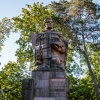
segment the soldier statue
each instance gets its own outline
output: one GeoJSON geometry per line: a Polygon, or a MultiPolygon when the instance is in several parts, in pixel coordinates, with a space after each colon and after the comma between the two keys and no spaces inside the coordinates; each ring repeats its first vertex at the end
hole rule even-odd
{"type": "Polygon", "coordinates": [[[66,56],[68,48],[68,43],[66,42],[61,34],[61,33],[58,32],[53,29],[53,25],[52,20],[51,18],[47,18],[44,20],[45,30],[44,29],[41,33],[37,34],[37,35],[32,32],[31,31],[32,43],[34,53],[35,61],[37,66],[37,70],[53,70],[51,69],[63,70],[65,69],[66,61],[66,56]]]}

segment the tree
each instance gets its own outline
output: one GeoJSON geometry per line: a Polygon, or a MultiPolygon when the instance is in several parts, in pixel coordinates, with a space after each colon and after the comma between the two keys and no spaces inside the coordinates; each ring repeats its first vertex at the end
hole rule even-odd
{"type": "Polygon", "coordinates": [[[0,52],[2,48],[1,48],[3,45],[4,40],[8,37],[13,26],[12,22],[11,21],[11,20],[6,17],[4,18],[0,21],[0,52]]]}
{"type": "MultiPolygon", "coordinates": [[[[88,69],[89,68],[85,68],[85,76],[82,78],[76,78],[70,75],[69,77],[70,83],[70,90],[68,95],[68,99],[71,100],[96,100],[95,92],[93,88],[93,83],[89,74],[88,69]]],[[[100,73],[99,75],[100,69],[99,65],[100,61],[100,51],[96,51],[95,53],[94,48],[90,48],[92,47],[88,45],[88,54],[90,55],[89,57],[93,72],[95,76],[99,87],[100,87],[100,73]]],[[[86,59],[82,59],[81,61],[85,67],[85,64],[86,66],[85,60],[86,59]]]]}
{"type": "MultiPolygon", "coordinates": [[[[12,100],[21,99],[21,80],[24,78],[29,77],[29,73],[28,76],[26,70],[28,67],[31,67],[32,70],[34,66],[34,62],[32,48],[30,36],[30,31],[32,31],[37,34],[39,32],[44,28],[43,23],[43,21],[46,17],[51,16],[54,21],[56,17],[52,11],[53,10],[48,9],[48,7],[42,6],[44,5],[38,3],[34,3],[31,7],[31,5],[27,5],[27,8],[23,8],[22,10],[22,14],[16,17],[14,17],[11,19],[15,22],[13,23],[14,27],[14,31],[20,31],[20,38],[16,42],[20,47],[18,48],[16,52],[17,60],[18,63],[14,62],[10,62],[6,65],[5,66],[0,73],[0,82],[1,86],[0,93],[0,98],[4,99],[2,100],[8,99],[12,100]]],[[[80,88],[82,89],[83,87],[81,86],[79,87],[78,83],[79,79],[78,79],[73,76],[78,76],[82,74],[83,71],[74,59],[73,56],[75,56],[75,53],[73,49],[72,51],[72,47],[69,46],[68,56],[67,61],[66,69],[67,73],[67,75],[69,78],[71,83],[70,84],[71,93],[70,93],[69,97],[70,99],[75,98],[73,91],[75,92],[79,95],[75,95],[78,96],[80,95],[80,91],[74,91],[76,89],[80,88]],[[76,81],[77,85],[76,83],[76,88],[74,86],[76,81]]],[[[63,30],[61,28],[59,24],[59,27],[56,21],[54,23],[54,27],[56,27],[56,30],[61,31],[65,37],[66,39],[66,37],[63,30]]],[[[80,85],[81,85],[82,82],[80,82],[80,85]]],[[[56,20],[58,20],[57,18],[56,20]]],[[[79,99],[78,97],[77,99],[79,99]]]]}
{"type": "Polygon", "coordinates": [[[12,100],[21,100],[21,95],[22,83],[22,79],[25,78],[23,70],[24,69],[15,62],[8,62],[8,64],[6,64],[0,73],[0,91],[1,89],[0,94],[0,100],[9,100],[7,99],[12,100]]]}
{"type": "MultiPolygon", "coordinates": [[[[100,65],[100,51],[96,51],[95,53],[94,48],[91,48],[91,47],[88,49],[89,51],[88,52],[90,56],[89,57],[93,71],[93,72],[96,78],[97,81],[98,83],[98,85],[100,87],[100,80],[99,79],[100,79],[100,75],[99,72],[100,72],[100,68],[99,65],[100,65]],[[90,51],[92,51],[90,52],[90,51]],[[90,49],[90,50],[89,49],[90,49]]],[[[89,76],[89,74],[88,71],[86,71],[87,75],[89,76]]],[[[100,90],[100,88],[99,89],[100,90]]]]}
{"type": "MultiPolygon", "coordinates": [[[[6,17],[4,18],[0,21],[0,53],[2,49],[2,46],[5,44],[3,44],[7,37],[9,37],[10,32],[13,26],[12,22],[11,21],[11,20],[6,17]]],[[[1,65],[1,61],[0,63],[1,65]]],[[[0,54],[0,56],[1,56],[1,55],[0,54]]]]}
{"type": "MultiPolygon", "coordinates": [[[[28,63],[29,67],[30,65],[32,69],[34,65],[35,67],[34,63],[33,54],[31,40],[30,35],[30,31],[32,31],[37,34],[43,30],[44,28],[43,22],[46,17],[50,17],[51,16],[54,20],[55,16],[53,12],[51,11],[53,10],[48,9],[48,7],[47,6],[43,6],[43,4],[35,3],[34,2],[32,6],[27,4],[26,7],[27,5],[27,10],[26,8],[22,8],[22,14],[18,15],[20,16],[14,17],[12,19],[14,22],[14,30],[16,31],[20,31],[20,36],[19,40],[16,41],[16,42],[20,47],[21,48],[17,49],[16,54],[18,62],[20,65],[24,65],[24,67],[28,65],[25,63],[28,63]]],[[[68,55],[68,59],[71,59],[68,62],[68,63],[67,67],[71,67],[71,64],[69,64],[73,62],[74,64],[73,63],[74,70],[75,68],[74,63],[75,65],[74,59],[72,58],[74,54],[72,51],[69,51],[68,55]]],[[[54,21],[54,28],[55,26],[57,31],[58,30],[61,28],[58,26],[57,25],[54,21]]],[[[70,74],[72,71],[69,71],[70,74]]],[[[78,66],[77,64],[77,68],[78,70],[78,66]]],[[[68,69],[70,70],[70,68],[68,69]]],[[[73,69],[72,67],[71,69],[73,69]]]]}
{"type": "Polygon", "coordinates": [[[95,100],[96,98],[94,94],[93,84],[91,82],[87,77],[81,79],[73,77],[69,77],[70,81],[70,90],[68,95],[68,99],[71,100],[95,100]]]}
{"type": "Polygon", "coordinates": [[[95,4],[90,0],[80,0],[82,1],[76,0],[72,0],[69,2],[65,0],[61,0],[59,3],[53,2],[50,6],[50,7],[54,12],[56,14],[56,18],[54,18],[58,20],[55,20],[58,25],[63,29],[60,29],[64,31],[62,32],[67,34],[65,34],[65,37],[68,37],[70,44],[73,45],[73,49],[79,52],[82,58],[84,57],[88,67],[90,74],[91,77],[94,84],[94,87],[96,94],[97,99],[100,100],[100,95],[97,82],[96,81],[95,77],[93,73],[89,59],[89,56],[87,50],[87,45],[91,45],[100,48],[100,30],[100,25],[99,21],[100,17],[100,6],[96,4],[95,4]]]}
{"type": "Polygon", "coordinates": [[[30,32],[31,31],[32,31],[36,34],[41,31],[42,31],[43,27],[44,28],[43,24],[43,20],[47,17],[49,16],[53,16],[53,13],[49,10],[48,10],[46,6],[43,6],[43,4],[35,3],[34,2],[32,6],[27,4],[26,7],[27,5],[27,10],[26,8],[22,8],[22,14],[16,17],[12,18],[12,19],[14,22],[14,30],[16,31],[20,31],[21,34],[19,40],[16,41],[16,42],[19,46],[19,50],[18,48],[16,52],[17,60],[20,65],[27,66],[27,63],[32,69],[34,65],[34,63],[33,54],[31,41],[30,32]]]}
{"type": "MultiPolygon", "coordinates": [[[[50,18],[50,15],[53,19],[54,21],[55,17],[55,16],[53,12],[49,9],[41,4],[37,3],[35,3],[31,6],[32,5],[27,5],[27,9],[25,8],[22,9],[22,14],[16,17],[12,18],[12,19],[14,22],[14,27],[15,31],[20,31],[20,36],[19,40],[16,41],[16,43],[20,46],[17,50],[16,53],[18,64],[24,67],[24,68],[30,66],[32,70],[35,65],[34,64],[34,62],[32,48],[30,36],[30,31],[32,31],[37,34],[38,34],[38,32],[42,31],[43,27],[44,28],[43,24],[43,20],[47,17],[49,16],[50,18]]],[[[66,69],[68,77],[73,77],[74,79],[73,75],[75,76],[79,76],[83,72],[79,65],[78,66],[77,62],[75,62],[73,57],[75,54],[75,52],[71,52],[74,50],[69,49],[68,54],[66,69]]],[[[54,27],[56,27],[56,30],[61,31],[62,34],[63,30],[61,30],[60,24],[58,27],[58,25],[55,21],[54,23],[54,27]]],[[[69,48],[73,48],[71,47],[69,46],[69,48]]]]}
{"type": "MultiPolygon", "coordinates": [[[[88,69],[88,68],[83,69],[85,70],[85,73],[83,78],[75,77],[74,77],[75,75],[72,76],[71,73],[68,77],[69,81],[70,79],[69,90],[68,99],[71,100],[96,100],[95,92],[93,87],[93,83],[89,74],[88,69]]],[[[100,61],[100,51],[96,51],[99,49],[96,50],[96,47],[95,50],[90,46],[92,45],[88,45],[88,51],[89,57],[93,72],[95,76],[99,87],[100,87],[100,73],[99,75],[100,69],[99,65],[100,61]]],[[[81,59],[81,64],[82,66],[86,66],[85,59],[81,59]]],[[[72,69],[68,70],[71,71],[71,70],[72,69]]]]}

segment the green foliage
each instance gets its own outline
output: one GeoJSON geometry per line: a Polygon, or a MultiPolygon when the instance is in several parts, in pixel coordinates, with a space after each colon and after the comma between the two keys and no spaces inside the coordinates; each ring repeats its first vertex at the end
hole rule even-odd
{"type": "MultiPolygon", "coordinates": [[[[95,92],[93,86],[93,85],[89,72],[87,68],[85,68],[84,78],[80,78],[78,77],[76,78],[70,75],[69,77],[68,75],[70,82],[69,82],[70,84],[69,86],[70,90],[68,96],[69,100],[96,100],[95,92]]],[[[95,51],[93,47],[90,46],[92,45],[87,45],[88,52],[90,61],[94,75],[95,75],[99,89],[100,92],[100,65],[99,67],[100,63],[100,51],[95,51]]],[[[86,63],[85,59],[82,59],[81,62],[82,66],[85,66],[83,67],[87,66],[86,63]]]]}
{"type": "MultiPolygon", "coordinates": [[[[70,82],[69,83],[70,85],[69,86],[70,90],[68,95],[68,99],[71,100],[96,100],[95,92],[93,87],[93,83],[90,76],[89,72],[87,68],[83,69],[85,70],[84,77],[82,78],[76,78],[70,75],[71,76],[68,76],[70,82]]],[[[93,47],[92,49],[91,46],[88,45],[87,47],[88,49],[89,57],[93,72],[96,78],[98,86],[99,86],[99,92],[100,90],[100,65],[99,67],[100,63],[100,51],[95,52],[93,47]]],[[[86,66],[86,63],[84,58],[81,62],[82,62],[84,67],[86,66]]]]}
{"type": "Polygon", "coordinates": [[[69,47],[67,58],[66,62],[67,62],[66,66],[66,70],[67,76],[69,76],[70,78],[70,76],[74,78],[75,77],[76,77],[80,78],[84,71],[82,68],[82,67],[79,63],[79,56],[78,58],[79,55],[75,52],[69,49],[71,48],[69,47]],[[77,58],[77,62],[76,60],[77,58]]]}
{"type": "Polygon", "coordinates": [[[0,21],[0,51],[1,51],[3,44],[4,40],[8,37],[13,26],[12,22],[11,21],[11,20],[6,17],[4,18],[0,21]]]}
{"type": "MultiPolygon", "coordinates": [[[[97,84],[98,82],[99,89],[100,91],[100,72],[99,74],[100,70],[100,51],[94,52],[96,51],[91,50],[94,48],[90,48],[89,54],[91,55],[89,56],[92,67],[94,75],[96,76],[97,84]],[[91,51],[91,52],[90,53],[90,51],[91,51]]],[[[87,74],[88,75],[89,75],[88,71],[87,74]]]]}
{"type": "MultiPolygon", "coordinates": [[[[94,87],[96,94],[98,100],[100,99],[100,95],[98,86],[93,73],[92,70],[92,64],[89,64],[93,62],[90,62],[89,59],[91,55],[88,51],[88,49],[87,45],[92,45],[96,48],[93,49],[99,50],[100,48],[100,46],[96,46],[100,44],[100,20],[100,6],[94,3],[90,0],[80,0],[82,1],[76,0],[70,0],[69,2],[64,0],[62,0],[58,3],[54,2],[50,5],[50,7],[54,12],[56,16],[59,19],[56,22],[61,28],[65,33],[65,38],[66,36],[69,42],[69,45],[71,45],[73,50],[74,51],[80,54],[80,59],[85,59],[85,63],[89,70],[92,80],[94,84],[94,87]],[[58,22],[62,21],[61,22],[61,23],[58,22]],[[66,28],[67,27],[69,28],[66,28]]],[[[82,98],[84,97],[77,99],[72,98],[74,99],[71,100],[86,100],[86,98],[82,98]]],[[[99,65],[98,63],[97,67],[99,65]]],[[[94,98],[90,99],[92,100],[94,98]]]]}
{"type": "MultiPolygon", "coordinates": [[[[65,35],[65,31],[61,29],[61,27],[56,23],[59,18],[55,16],[53,12],[49,9],[41,4],[37,3],[35,3],[31,6],[32,5],[27,5],[27,9],[23,8],[22,10],[22,14],[16,17],[12,18],[14,21],[14,27],[15,31],[20,31],[21,33],[19,40],[16,41],[16,42],[20,47],[16,52],[17,60],[20,65],[25,67],[28,64],[32,70],[35,65],[34,64],[33,54],[30,36],[30,31],[32,31],[37,34],[39,32],[41,32],[44,27],[43,22],[46,17],[50,17],[51,16],[54,21],[54,27],[56,27],[56,30],[60,31],[65,37],[66,40],[67,37],[65,35]]],[[[74,74],[78,74],[77,72],[81,73],[82,75],[82,69],[80,68],[79,67],[75,61],[74,61],[73,57],[74,53],[72,53],[72,50],[67,51],[69,52],[68,55],[68,59],[66,68],[67,70],[68,68],[67,73],[71,74],[73,70],[74,74]],[[71,69],[72,69],[70,72],[69,70],[71,69]],[[77,67],[77,68],[75,67],[76,65],[77,67]],[[74,64],[71,64],[72,63],[74,64]],[[72,68],[71,67],[72,65],[72,68]]]]}
{"type": "Polygon", "coordinates": [[[1,89],[0,94],[0,100],[9,100],[7,99],[12,100],[21,100],[21,94],[22,82],[22,78],[24,78],[23,74],[23,70],[22,70],[21,66],[20,66],[15,62],[8,62],[8,64],[4,66],[4,67],[0,73],[0,91],[1,89]]]}
{"type": "Polygon", "coordinates": [[[23,34],[27,36],[30,31],[34,31],[34,33],[36,33],[40,32],[43,28],[43,21],[47,16],[51,16],[49,15],[51,14],[49,10],[47,10],[47,7],[44,7],[43,4],[35,3],[31,6],[32,5],[25,5],[27,6],[27,10],[26,8],[22,8],[22,14],[17,17],[12,18],[14,21],[15,31],[18,30],[20,30],[22,33],[23,34]]]}
{"type": "MultiPolygon", "coordinates": [[[[57,30],[63,34],[64,38],[68,40],[69,42],[69,49],[68,51],[66,69],[68,79],[69,77],[70,83],[69,81],[70,87],[70,91],[68,95],[69,100],[96,100],[95,93],[93,88],[93,84],[89,74],[87,70],[86,74],[87,76],[79,80],[79,76],[82,75],[83,71],[81,67],[81,62],[85,64],[86,63],[83,58],[83,55],[78,56],[80,55],[77,52],[78,49],[81,49],[83,52],[83,46],[81,46],[79,42],[79,38],[76,37],[76,33],[80,33],[80,30],[76,30],[75,24],[80,26],[85,25],[85,20],[84,20],[80,18],[80,14],[82,9],[82,7],[87,9],[84,9],[84,11],[88,12],[91,8],[94,16],[96,13],[95,5],[90,1],[92,0],[83,0],[80,2],[75,3],[71,2],[67,2],[63,0],[61,0],[61,3],[58,3],[54,2],[54,5],[50,5],[53,7],[51,8],[55,7],[55,9],[48,9],[48,7],[47,6],[43,6],[43,4],[35,3],[31,5],[26,4],[27,8],[22,8],[22,12],[23,13],[16,17],[12,17],[13,22],[14,32],[19,31],[20,33],[20,37],[16,42],[19,46],[19,47],[16,52],[17,59],[17,63],[13,62],[10,62],[6,65],[5,66],[0,73],[0,88],[1,86],[0,93],[0,100],[8,100],[6,99],[13,100],[21,100],[21,89],[22,83],[21,85],[21,80],[26,77],[29,77],[29,74],[25,73],[28,65],[32,70],[35,65],[34,64],[33,54],[31,40],[30,35],[30,31],[32,31],[36,34],[40,32],[41,32],[44,27],[43,24],[43,20],[47,17],[52,17],[54,21],[54,27],[56,27],[56,31],[57,30]],[[68,12],[70,7],[71,7],[69,14],[68,12]],[[77,50],[78,45],[79,43],[79,47],[77,50]],[[77,9],[77,7],[79,8],[81,9],[77,9]],[[79,65],[79,61],[81,61],[80,63],[79,65]],[[79,59],[82,58],[82,60],[79,59]]],[[[99,75],[100,69],[99,67],[100,63],[100,52],[95,52],[94,49],[98,51],[95,46],[92,50],[91,46],[95,44],[93,44],[88,47],[87,47],[91,64],[93,67],[93,71],[96,77],[98,84],[100,84],[100,73],[99,75]]],[[[94,18],[99,18],[99,16],[95,16],[94,18]]],[[[79,28],[77,29],[81,29],[83,28],[79,28]]],[[[8,30],[7,33],[9,33],[8,30]]]]}
{"type": "Polygon", "coordinates": [[[96,100],[95,93],[93,88],[93,84],[90,78],[91,77],[86,77],[81,79],[73,78],[74,77],[69,77],[70,81],[70,90],[68,95],[68,99],[71,100],[96,100]]]}
{"type": "Polygon", "coordinates": [[[21,14],[18,16],[11,19],[14,21],[14,31],[20,31],[21,33],[20,32],[20,36],[19,40],[16,41],[16,43],[20,46],[18,50],[16,52],[17,60],[19,64],[25,66],[28,62],[28,65],[32,68],[34,65],[33,55],[31,41],[30,35],[30,31],[34,31],[32,32],[37,33],[41,31],[42,31],[43,27],[44,29],[43,23],[44,19],[49,16],[52,16],[50,17],[54,16],[51,10],[50,10],[45,6],[42,5],[44,4],[34,3],[33,3],[32,7],[31,5],[27,5],[26,4],[27,8],[22,8],[22,14],[21,14]]]}
{"type": "MultiPolygon", "coordinates": [[[[54,27],[56,27],[56,30],[60,31],[65,37],[66,40],[67,36],[65,34],[66,29],[68,29],[67,31],[69,31],[68,26],[67,28],[66,26],[65,30],[63,30],[63,26],[62,25],[62,30],[59,24],[59,27],[57,21],[59,21],[59,23],[62,23],[64,21],[59,20],[59,18],[53,14],[52,10],[47,9],[47,7],[44,7],[42,4],[34,3],[33,6],[27,5],[27,9],[23,8],[22,10],[22,14],[20,16],[16,17],[13,18],[14,22],[14,25],[15,31],[20,31],[21,33],[19,40],[16,41],[17,45],[18,43],[20,47],[16,52],[16,56],[18,57],[17,60],[19,64],[25,67],[27,62],[28,64],[32,69],[34,66],[34,62],[32,50],[32,45],[29,43],[31,43],[30,39],[30,35],[29,32],[32,31],[37,34],[39,32],[41,32],[44,27],[43,25],[43,21],[46,17],[51,16],[53,18],[54,22],[54,27]]],[[[75,62],[73,57],[75,54],[72,49],[72,47],[69,47],[67,62],[66,71],[67,71],[67,75],[70,76],[70,75],[73,76],[73,74],[78,76],[78,75],[82,74],[82,70],[76,62],[75,62]]]]}
{"type": "MultiPolygon", "coordinates": [[[[70,83],[69,81],[70,86],[69,84],[70,88],[69,86],[70,90],[68,96],[69,100],[96,100],[95,92],[94,90],[92,81],[89,73],[87,68],[85,68],[85,72],[87,73],[84,74],[84,78],[76,78],[70,75],[69,78],[68,76],[70,83]]],[[[97,52],[93,51],[93,48],[90,48],[88,44],[88,50],[90,57],[89,55],[90,62],[92,66],[92,69],[97,81],[99,88],[100,91],[100,69],[99,64],[100,66],[99,62],[100,64],[100,51],[97,52]]],[[[84,66],[86,66],[86,64],[85,60],[83,61],[82,61],[84,66]]]]}
{"type": "Polygon", "coordinates": [[[100,6],[92,2],[90,1],[92,0],[83,0],[79,1],[77,0],[65,1],[61,0],[59,3],[53,2],[50,6],[49,4],[50,10],[51,8],[54,12],[57,19],[57,20],[55,19],[56,24],[64,31],[65,35],[73,46],[73,48],[78,50],[81,49],[82,46],[84,42],[83,41],[83,36],[84,38],[84,39],[86,43],[90,43],[94,44],[95,43],[99,43],[100,41],[100,35],[99,37],[100,30],[99,30],[100,28],[99,23],[100,15],[99,11],[100,13],[100,6]]]}

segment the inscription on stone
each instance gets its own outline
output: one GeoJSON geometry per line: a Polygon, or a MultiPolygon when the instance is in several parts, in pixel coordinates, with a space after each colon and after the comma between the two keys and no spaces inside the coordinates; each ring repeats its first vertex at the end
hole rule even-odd
{"type": "Polygon", "coordinates": [[[62,78],[56,78],[58,79],[54,78],[52,79],[50,79],[50,91],[66,91],[66,87],[67,83],[66,84],[66,79],[62,78]]]}

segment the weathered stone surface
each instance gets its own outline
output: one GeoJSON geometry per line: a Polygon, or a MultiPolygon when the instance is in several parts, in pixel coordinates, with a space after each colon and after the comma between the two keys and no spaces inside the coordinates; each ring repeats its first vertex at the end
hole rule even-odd
{"type": "Polygon", "coordinates": [[[67,100],[66,97],[55,97],[55,100],[67,100]]]}
{"type": "Polygon", "coordinates": [[[38,80],[36,83],[36,88],[44,88],[45,87],[44,83],[45,85],[45,80],[38,80]]]}
{"type": "Polygon", "coordinates": [[[65,72],[56,72],[56,78],[59,77],[57,78],[62,78],[66,77],[65,74],[66,76],[65,72]]]}
{"type": "Polygon", "coordinates": [[[66,78],[66,75],[64,71],[63,72],[57,71],[47,71],[43,72],[39,71],[33,71],[32,74],[32,78],[35,80],[39,79],[37,80],[41,79],[46,80],[44,79],[57,78],[66,78]]]}
{"type": "Polygon", "coordinates": [[[35,96],[40,97],[46,97],[47,96],[48,98],[49,94],[49,81],[50,75],[49,77],[49,72],[43,72],[37,71],[33,71],[33,76],[35,83],[34,81],[35,85],[34,83],[35,89],[35,96]]]}
{"type": "Polygon", "coordinates": [[[66,78],[51,78],[50,81],[50,96],[53,97],[57,97],[61,96],[62,97],[66,97],[66,94],[68,90],[67,86],[68,86],[66,78]]]}
{"type": "Polygon", "coordinates": [[[66,97],[66,94],[68,90],[68,81],[65,77],[65,73],[63,72],[58,72],[60,71],[56,72],[58,71],[51,72],[53,71],[50,72],[46,71],[48,72],[34,71],[33,72],[33,77],[34,81],[35,85],[34,83],[35,91],[35,97],[57,97],[61,96],[62,97],[66,97]]]}
{"type": "Polygon", "coordinates": [[[45,80],[44,82],[45,88],[49,88],[49,80],[45,80]]]}
{"type": "Polygon", "coordinates": [[[32,92],[32,86],[34,82],[33,83],[33,79],[23,79],[22,82],[22,100],[32,100],[32,96],[35,94],[33,93],[34,89],[32,92]]]}
{"type": "Polygon", "coordinates": [[[67,83],[65,78],[54,78],[50,79],[50,91],[66,91],[67,83]]]}
{"type": "Polygon", "coordinates": [[[53,71],[50,73],[50,77],[55,78],[55,77],[58,78],[65,78],[66,76],[64,75],[66,75],[64,71],[63,72],[57,71],[53,71]]]}
{"type": "Polygon", "coordinates": [[[46,100],[42,97],[34,97],[34,99],[32,100],[46,100]]]}
{"type": "Polygon", "coordinates": [[[50,92],[50,97],[57,97],[61,96],[66,97],[66,92],[50,92]]]}
{"type": "Polygon", "coordinates": [[[64,37],[59,32],[55,31],[52,27],[52,19],[50,18],[46,18],[45,22],[44,20],[45,27],[46,25],[45,30],[40,33],[36,35],[35,34],[31,32],[32,42],[33,50],[35,51],[34,55],[36,68],[32,71],[32,78],[34,81],[34,83],[30,82],[26,82],[23,86],[23,95],[27,96],[23,100],[58,100],[66,100],[66,94],[68,90],[68,80],[66,78],[65,69],[67,52],[68,48],[68,44],[66,40],[64,40],[64,37]],[[33,98],[28,98],[28,97],[32,97],[33,98]]]}
{"type": "Polygon", "coordinates": [[[45,80],[46,80],[50,78],[50,72],[45,72],[37,71],[33,71],[32,74],[32,78],[35,80],[40,80],[38,79],[45,80]]]}
{"type": "Polygon", "coordinates": [[[66,100],[66,97],[35,97],[34,100],[66,100]]]}
{"type": "Polygon", "coordinates": [[[37,88],[35,91],[35,96],[38,97],[49,97],[49,89],[47,88],[37,88]]]}
{"type": "Polygon", "coordinates": [[[55,97],[34,97],[34,100],[56,100],[55,97]]]}
{"type": "Polygon", "coordinates": [[[56,70],[61,70],[62,72],[65,68],[66,63],[66,59],[65,61],[67,55],[66,55],[68,47],[68,45],[67,41],[65,41],[63,36],[59,33],[55,31],[51,28],[52,29],[47,29],[41,33],[40,33],[36,35],[33,33],[31,33],[32,39],[32,44],[33,48],[35,51],[35,61],[37,66],[38,66],[36,70],[41,71],[45,71],[43,70],[47,71],[48,69],[47,67],[42,67],[45,65],[49,66],[49,70],[50,69],[54,68],[53,70],[55,70],[55,68],[53,67],[56,67],[56,70]],[[42,62],[41,60],[42,58],[42,62]]]}

